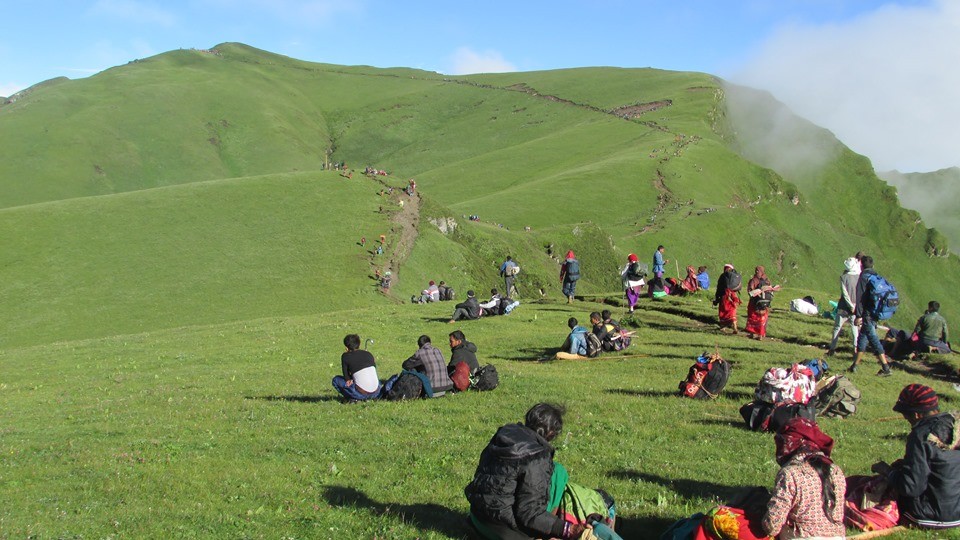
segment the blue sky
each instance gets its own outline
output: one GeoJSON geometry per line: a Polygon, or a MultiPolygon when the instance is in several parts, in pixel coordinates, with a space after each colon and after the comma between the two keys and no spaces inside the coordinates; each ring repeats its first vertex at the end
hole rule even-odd
{"type": "Polygon", "coordinates": [[[655,67],[666,69],[707,72],[769,90],[803,116],[834,131],[846,144],[874,159],[879,169],[926,170],[959,164],[960,104],[944,111],[954,102],[960,69],[960,9],[956,0],[646,0],[468,2],[355,0],[30,0],[5,2],[0,14],[0,97],[56,76],[85,77],[107,68],[177,48],[206,48],[231,40],[304,60],[350,65],[405,66],[452,74],[494,71],[524,71],[583,66],[655,67]],[[953,136],[948,149],[904,150],[903,132],[953,136]],[[934,86],[933,95],[917,95],[917,90],[934,86]],[[865,89],[883,85],[876,95],[864,95],[865,89]],[[844,93],[856,92],[856,99],[844,99],[844,93]],[[897,147],[905,156],[895,157],[897,147]]]}

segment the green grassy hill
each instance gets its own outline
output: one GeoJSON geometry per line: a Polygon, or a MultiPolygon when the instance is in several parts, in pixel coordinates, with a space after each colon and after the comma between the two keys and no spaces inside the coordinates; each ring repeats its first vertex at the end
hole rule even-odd
{"type": "MultiPolygon", "coordinates": [[[[741,485],[770,483],[774,472],[771,437],[740,429],[736,414],[764,369],[819,355],[831,323],[783,311],[788,300],[811,293],[823,304],[835,297],[843,259],[860,249],[876,256],[878,269],[900,287],[904,304],[891,324],[909,327],[930,298],[940,299],[948,320],[960,319],[952,288],[960,269],[943,236],[899,205],[896,191],[875,177],[870,163],[827,132],[794,116],[767,94],[727,86],[711,75],[644,69],[593,68],[457,77],[415,70],[307,63],[233,43],[205,51],[175,50],[76,81],[61,79],[34,86],[0,108],[0,389],[10,421],[0,427],[1,536],[461,538],[465,485],[482,446],[500,423],[516,420],[537,399],[570,404],[569,429],[558,454],[582,484],[604,486],[617,497],[627,539],[655,537],[672,520],[703,510],[741,485]],[[643,303],[640,313],[624,321],[638,332],[633,357],[588,364],[538,362],[564,339],[566,319],[610,304],[559,304],[558,257],[573,248],[584,267],[578,294],[614,302],[620,296],[617,269],[631,251],[647,261],[662,242],[671,268],[707,264],[715,278],[729,261],[748,274],[757,263],[787,289],[777,295],[769,341],[760,343],[716,332],[708,296],[643,303]],[[382,377],[397,371],[421,333],[443,342],[452,306],[407,304],[432,278],[481,295],[502,283],[496,271],[507,254],[520,262],[521,307],[510,317],[487,319],[462,327],[503,374],[501,390],[427,402],[340,407],[330,386],[345,333],[373,338],[382,377]],[[671,397],[696,354],[716,347],[737,363],[734,380],[722,400],[701,404],[671,397]],[[380,291],[374,273],[390,269],[398,279],[390,291],[380,291]],[[368,164],[391,173],[372,179],[359,173],[368,164]],[[417,181],[417,197],[399,193],[411,177],[417,181]],[[345,161],[353,176],[325,167],[345,161]],[[374,254],[380,233],[387,237],[383,255],[374,254]]],[[[838,441],[838,461],[848,473],[866,473],[872,460],[897,458],[907,429],[888,411],[903,383],[926,380],[954,404],[953,386],[919,363],[903,364],[892,379],[856,378],[865,393],[862,416],[824,426],[838,441]]]]}
{"type": "Polygon", "coordinates": [[[955,167],[927,173],[903,173],[892,171],[879,173],[882,178],[896,188],[904,206],[918,211],[923,217],[925,221],[938,229],[946,236],[953,251],[960,249],[960,218],[957,211],[960,206],[960,168],[955,167]]]}
{"type": "MultiPolygon", "coordinates": [[[[637,252],[645,261],[660,242],[676,266],[707,264],[716,274],[726,261],[748,270],[763,263],[777,282],[824,291],[821,302],[833,297],[841,259],[860,249],[876,255],[878,268],[906,292],[902,325],[908,325],[929,297],[948,298],[948,281],[933,276],[957,276],[956,258],[927,258],[925,253],[942,247],[942,238],[919,223],[916,213],[900,209],[895,193],[875,177],[867,160],[850,152],[828,133],[811,126],[793,139],[776,138],[788,112],[767,96],[750,95],[754,115],[771,123],[755,128],[756,138],[741,130],[730,89],[709,75],[644,69],[594,68],[447,78],[430,72],[306,63],[237,44],[223,44],[209,51],[181,50],[134,62],[83,80],[40,85],[0,111],[0,207],[35,213],[29,205],[132,192],[159,187],[318,170],[328,161],[390,169],[395,186],[414,176],[426,201],[419,231],[426,240],[430,218],[452,218],[459,224],[458,235],[436,236],[429,246],[415,248],[395,298],[416,294],[427,280],[456,275],[458,289],[485,290],[497,283],[495,268],[509,252],[525,263],[528,288],[556,295],[556,262],[545,251],[551,243],[558,252],[575,246],[585,259],[584,293],[617,289],[616,267],[626,253],[637,252]],[[755,150],[757,140],[829,151],[829,156],[813,169],[782,167],[755,150]],[[461,253],[470,263],[449,264],[447,253],[461,253]],[[468,223],[464,216],[478,214],[482,223],[468,223]]],[[[15,243],[29,237],[17,213],[8,226],[6,255],[19,263],[2,269],[5,287],[27,289],[37,296],[77,306],[95,299],[68,282],[45,279],[29,270],[43,261],[15,243]]],[[[306,303],[265,302],[253,311],[241,297],[217,294],[204,301],[208,309],[190,310],[156,318],[193,323],[229,321],[243,314],[300,315],[306,303]]],[[[84,310],[38,311],[27,324],[41,341],[95,335],[84,310]]],[[[75,247],[78,258],[68,262],[97,275],[111,275],[116,263],[94,245],[75,247]]],[[[137,286],[136,290],[177,291],[182,275],[164,270],[137,286]]],[[[307,223],[264,223],[279,243],[296,242],[307,223]]],[[[106,296],[98,309],[124,314],[130,305],[151,304],[134,297],[106,296]]],[[[375,188],[340,203],[347,216],[375,203],[375,188]]],[[[339,238],[346,247],[325,249],[335,260],[351,250],[355,234],[339,238]]],[[[338,296],[341,284],[319,279],[320,297],[338,296]]],[[[260,265],[252,273],[272,273],[273,257],[259,257],[260,265]]],[[[179,222],[178,198],[161,212],[179,222]]],[[[124,228],[103,214],[96,227],[124,228]]],[[[168,238],[161,224],[149,223],[143,229],[168,238]]],[[[207,184],[211,198],[231,182],[207,184]]],[[[70,212],[62,212],[62,227],[72,228],[70,212]]],[[[325,310],[344,302],[320,303],[311,308],[325,310]]]]}

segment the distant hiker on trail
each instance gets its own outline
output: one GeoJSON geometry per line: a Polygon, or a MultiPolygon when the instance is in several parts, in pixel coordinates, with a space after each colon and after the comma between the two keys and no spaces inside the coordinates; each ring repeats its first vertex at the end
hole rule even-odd
{"type": "Polygon", "coordinates": [[[665,260],[663,256],[665,252],[665,248],[663,245],[659,245],[653,255],[653,265],[652,271],[655,277],[662,278],[664,273],[664,269],[665,263],[669,262],[669,260],[665,260]]]}
{"type": "Polygon", "coordinates": [[[555,449],[550,444],[562,431],[564,410],[557,406],[545,403],[539,403],[528,410],[523,424],[508,424],[499,428],[482,453],[473,479],[464,491],[470,505],[469,521],[482,538],[506,540],[540,538],[577,539],[587,527],[565,521],[554,513],[560,501],[560,493],[551,496],[561,466],[554,464],[555,449]]]}
{"type": "Polygon", "coordinates": [[[427,288],[422,291],[420,296],[415,298],[416,303],[420,303],[421,304],[431,302],[436,302],[440,301],[440,292],[438,287],[432,279],[429,283],[427,288]]]}
{"type": "Polygon", "coordinates": [[[941,353],[951,353],[951,348],[949,342],[948,329],[946,320],[939,314],[940,304],[936,301],[929,301],[927,311],[918,319],[913,332],[918,335],[919,339],[917,344],[918,352],[927,352],[932,349],[933,351],[941,353]]]}
{"type": "Polygon", "coordinates": [[[697,277],[698,285],[701,290],[708,290],[710,287],[710,279],[707,266],[700,266],[697,270],[697,277]]]}
{"type": "Polygon", "coordinates": [[[380,234],[379,237],[379,241],[381,245],[384,244],[385,244],[385,238],[386,240],[385,234],[380,234]]]}
{"type": "Polygon", "coordinates": [[[480,368],[479,362],[476,356],[477,346],[473,343],[466,340],[464,333],[460,330],[455,330],[449,334],[449,342],[451,350],[451,359],[447,367],[448,373],[452,373],[456,368],[457,364],[462,362],[466,364],[469,369],[469,375],[474,375],[480,368]]]}
{"type": "Polygon", "coordinates": [[[383,291],[389,291],[391,286],[392,276],[392,271],[386,271],[380,279],[379,285],[383,291]]]}
{"type": "Polygon", "coordinates": [[[473,290],[467,290],[467,300],[456,305],[452,316],[449,322],[451,324],[462,319],[476,319],[480,317],[480,305],[476,298],[473,290]]]}
{"type": "Polygon", "coordinates": [[[815,422],[801,417],[794,417],[786,422],[775,435],[776,461],[782,467],[776,476],[775,484],[761,525],[764,534],[782,539],[843,539],[847,535],[843,521],[845,505],[846,480],[843,471],[830,458],[834,442],[832,438],[823,433],[815,422]]]}
{"type": "Polygon", "coordinates": [[[748,283],[747,289],[749,297],[748,304],[748,316],[745,331],[752,337],[761,341],[766,335],[766,330],[769,314],[769,310],[773,296],[773,292],[780,290],[780,285],[772,286],[765,273],[765,268],[761,266],[756,266],[754,275],[748,283]]]}
{"type": "Polygon", "coordinates": [[[645,283],[646,271],[640,267],[637,255],[633,253],[628,255],[626,266],[621,271],[621,280],[625,291],[629,312],[633,313],[640,296],[645,283]]]}
{"type": "Polygon", "coordinates": [[[572,250],[569,250],[566,255],[564,263],[561,265],[560,276],[560,280],[562,284],[562,291],[567,300],[567,303],[572,303],[574,299],[576,284],[580,277],[580,264],[572,250]]]}
{"type": "Polygon", "coordinates": [[[857,301],[857,284],[861,272],[859,260],[854,257],[850,257],[844,261],[845,270],[840,277],[841,292],[836,312],[832,338],[828,348],[827,356],[833,356],[836,350],[840,333],[845,322],[848,322],[851,328],[853,340],[853,350],[857,351],[857,342],[859,334],[859,328],[856,323],[855,308],[857,301]]]}
{"type": "Polygon", "coordinates": [[[504,278],[505,282],[505,295],[509,297],[514,297],[517,295],[517,291],[514,285],[515,276],[519,274],[520,268],[518,264],[512,260],[512,256],[507,256],[506,260],[501,264],[499,272],[500,276],[504,278]]]}
{"type": "Polygon", "coordinates": [[[479,305],[481,309],[480,316],[487,315],[498,315],[500,311],[501,296],[496,288],[492,288],[491,291],[491,298],[487,302],[481,303],[479,305]]]}
{"type": "Polygon", "coordinates": [[[724,265],[723,272],[718,280],[715,298],[713,302],[713,306],[718,306],[718,324],[721,328],[728,327],[733,328],[733,334],[738,334],[737,321],[737,308],[741,303],[739,292],[741,288],[741,276],[735,269],[733,265],[728,263],[724,265]]]}
{"type": "Polygon", "coordinates": [[[421,372],[426,375],[432,388],[434,398],[442,395],[453,387],[453,382],[448,375],[446,363],[441,351],[432,345],[430,338],[426,335],[421,335],[418,339],[418,350],[409,358],[402,363],[402,369],[421,372]]]}
{"type": "Polygon", "coordinates": [[[361,401],[376,398],[380,395],[381,387],[376,368],[376,363],[372,354],[365,350],[360,349],[360,337],[356,334],[348,334],[343,340],[346,350],[341,357],[342,375],[335,376],[332,381],[332,385],[343,398],[348,401],[361,401]]]}
{"type": "Polygon", "coordinates": [[[848,371],[855,372],[868,346],[872,346],[881,366],[878,376],[888,376],[892,374],[889,362],[885,354],[884,349],[877,334],[877,321],[873,317],[870,306],[874,300],[871,282],[874,277],[879,277],[873,267],[874,263],[873,258],[867,254],[861,257],[861,273],[857,283],[855,312],[856,318],[855,324],[859,324],[860,330],[855,357],[848,371]]]}
{"type": "Polygon", "coordinates": [[[365,236],[362,236],[360,240],[360,244],[362,247],[365,246],[366,240],[365,236]]]}
{"type": "Polygon", "coordinates": [[[911,425],[911,430],[907,438],[905,456],[890,465],[880,461],[872,467],[873,472],[886,476],[890,486],[897,491],[901,522],[914,526],[934,529],[960,527],[960,450],[957,445],[960,440],[960,425],[957,413],[940,413],[938,396],[932,388],[918,384],[909,384],[902,390],[893,410],[901,414],[911,425]]]}

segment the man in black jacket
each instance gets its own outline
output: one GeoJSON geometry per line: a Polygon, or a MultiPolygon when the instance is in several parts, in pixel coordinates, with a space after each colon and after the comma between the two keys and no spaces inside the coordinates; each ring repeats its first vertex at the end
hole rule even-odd
{"type": "Polygon", "coordinates": [[[561,432],[563,409],[546,403],[539,403],[527,411],[524,424],[510,424],[500,427],[482,453],[473,481],[464,490],[470,505],[470,521],[483,537],[507,540],[525,540],[533,538],[553,538],[574,539],[580,536],[585,527],[568,523],[547,510],[548,500],[554,466],[554,449],[549,443],[561,432]]]}
{"type": "Polygon", "coordinates": [[[476,374],[480,367],[479,362],[476,356],[477,346],[471,342],[467,341],[462,331],[457,330],[449,334],[449,341],[451,349],[451,359],[448,365],[448,372],[452,374],[458,363],[463,362],[467,364],[471,375],[476,374]]]}
{"type": "Polygon", "coordinates": [[[874,473],[886,474],[890,485],[898,492],[898,502],[902,520],[912,525],[929,528],[947,528],[960,526],[960,442],[960,424],[955,414],[939,412],[939,398],[932,388],[918,384],[910,384],[903,389],[893,410],[901,414],[913,426],[907,439],[905,456],[890,466],[882,462],[873,466],[874,473]]]}
{"type": "Polygon", "coordinates": [[[467,299],[463,302],[457,304],[449,323],[452,324],[461,319],[477,319],[480,315],[480,305],[476,298],[473,290],[467,290],[467,299]]]}

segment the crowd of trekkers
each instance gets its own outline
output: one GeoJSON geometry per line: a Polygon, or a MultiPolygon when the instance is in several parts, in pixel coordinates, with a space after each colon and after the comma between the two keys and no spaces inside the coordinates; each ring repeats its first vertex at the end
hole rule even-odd
{"type": "MultiPolygon", "coordinates": [[[[873,477],[848,477],[833,460],[834,441],[815,421],[825,411],[845,416],[856,411],[854,402],[828,401],[840,388],[856,390],[842,374],[818,381],[829,367],[819,358],[812,364],[770,369],[758,386],[755,400],[740,410],[750,428],[772,431],[776,449],[774,459],[780,467],[769,490],[747,490],[714,510],[679,520],[661,538],[698,540],[727,538],[844,539],[848,527],[872,530],[901,524],[934,529],[960,527],[960,414],[940,412],[938,394],[927,385],[905,385],[892,408],[910,425],[903,456],[889,464],[881,461],[872,466],[873,477]],[[765,401],[760,389],[766,384],[779,397],[765,401]]],[[[522,422],[500,426],[482,451],[473,478],[465,488],[471,528],[485,539],[616,539],[616,503],[608,493],[570,482],[568,470],[555,460],[554,441],[564,428],[564,407],[538,402],[527,411],[522,422]]],[[[896,311],[900,299],[894,287],[876,271],[873,257],[860,253],[844,260],[827,357],[835,357],[844,325],[851,326],[853,359],[846,371],[856,373],[868,349],[878,358],[880,376],[891,375],[891,359],[921,353],[951,353],[947,323],[937,301],[931,301],[911,332],[890,328],[882,340],[877,328],[896,311]]],[[[470,389],[487,390],[497,387],[496,369],[477,360],[478,347],[457,330],[448,334],[450,362],[427,334],[419,336],[415,352],[403,362],[401,372],[381,381],[375,359],[355,333],[344,336],[341,372],[331,383],[347,402],[439,396],[470,389]]],[[[744,291],[742,274],[728,262],[717,279],[713,297],[719,329],[739,333],[738,309],[745,299],[747,316],[743,331],[756,340],[764,340],[774,295],[782,287],[771,282],[763,265],[755,266],[744,291]]],[[[620,272],[628,315],[635,312],[642,296],[702,295],[712,287],[707,265],[685,266],[685,276],[667,277],[666,247],[658,244],[649,267],[631,252],[620,272]]],[[[625,330],[609,310],[590,312],[583,323],[574,316],[567,320],[566,338],[554,358],[583,360],[627,349],[635,333],[625,330]]],[[[491,288],[489,300],[481,301],[471,289],[453,309],[449,323],[508,313],[517,306],[519,263],[508,255],[498,269],[504,288],[491,288]]],[[[703,354],[680,385],[681,395],[706,399],[716,397],[726,380],[717,387],[707,385],[712,368],[729,377],[729,367],[718,354],[703,354]]],[[[568,250],[560,263],[559,284],[566,303],[573,303],[583,270],[573,250],[568,250]]],[[[431,281],[412,302],[425,303],[454,300],[455,293],[444,281],[431,281]]],[[[416,187],[412,179],[404,191],[412,195],[416,187]]]]}

